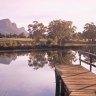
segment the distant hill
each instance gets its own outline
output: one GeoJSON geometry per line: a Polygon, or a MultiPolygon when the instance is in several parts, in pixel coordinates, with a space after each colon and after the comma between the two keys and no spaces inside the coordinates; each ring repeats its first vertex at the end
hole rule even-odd
{"type": "Polygon", "coordinates": [[[24,27],[18,28],[16,24],[17,23],[13,23],[8,19],[3,19],[1,20],[0,21],[0,33],[5,35],[6,34],[15,34],[19,35],[20,33],[24,32],[26,36],[28,34],[25,29],[24,27]]]}

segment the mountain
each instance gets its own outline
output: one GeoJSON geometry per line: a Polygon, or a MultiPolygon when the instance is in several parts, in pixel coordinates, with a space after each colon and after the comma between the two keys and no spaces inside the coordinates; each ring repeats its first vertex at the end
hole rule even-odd
{"type": "Polygon", "coordinates": [[[18,35],[23,32],[26,34],[28,34],[27,31],[26,32],[24,27],[18,28],[16,24],[17,23],[13,23],[8,19],[3,19],[1,20],[0,21],[0,33],[5,35],[6,34],[17,34],[18,35]]]}
{"type": "Polygon", "coordinates": [[[27,33],[24,27],[20,27],[22,28],[19,28],[20,32],[23,32],[27,37],[28,35],[28,31],[27,33]]]}

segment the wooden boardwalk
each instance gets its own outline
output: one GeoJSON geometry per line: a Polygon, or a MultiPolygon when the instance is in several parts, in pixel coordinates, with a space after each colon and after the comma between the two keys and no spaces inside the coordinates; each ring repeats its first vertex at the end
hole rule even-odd
{"type": "Polygon", "coordinates": [[[96,74],[93,73],[89,71],[83,67],[79,65],[65,65],[61,64],[63,65],[56,65],[56,67],[59,71],[63,80],[70,92],[70,95],[68,96],[96,96],[96,74]]]}

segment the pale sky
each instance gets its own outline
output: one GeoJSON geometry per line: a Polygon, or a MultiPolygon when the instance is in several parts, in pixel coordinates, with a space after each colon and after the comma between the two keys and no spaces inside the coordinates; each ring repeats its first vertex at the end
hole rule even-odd
{"type": "Polygon", "coordinates": [[[64,20],[73,21],[73,24],[79,29],[76,31],[82,31],[85,24],[86,23],[94,22],[96,25],[96,0],[0,0],[0,19],[3,19],[8,18],[13,22],[14,22],[19,26],[17,27],[21,27],[23,26],[27,29],[28,24],[32,23],[32,21],[36,20],[45,24],[46,26],[50,21],[60,19],[64,20]]]}

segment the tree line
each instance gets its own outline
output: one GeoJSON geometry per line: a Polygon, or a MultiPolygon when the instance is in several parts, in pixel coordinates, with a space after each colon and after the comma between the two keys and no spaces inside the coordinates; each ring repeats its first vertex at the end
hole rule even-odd
{"type": "Polygon", "coordinates": [[[0,33],[0,38],[26,38],[27,37],[24,32],[21,33],[17,35],[18,34],[11,34],[13,33],[8,34],[4,34],[0,33]]]}
{"type": "Polygon", "coordinates": [[[46,45],[47,44],[51,44],[51,43],[55,45],[61,45],[65,43],[66,42],[71,42],[75,41],[75,42],[79,41],[77,42],[81,41],[84,42],[82,41],[87,42],[91,42],[95,41],[96,37],[96,26],[93,22],[89,23],[87,23],[84,25],[84,29],[83,32],[76,32],[76,28],[77,30],[76,26],[74,26],[72,21],[61,20],[62,19],[58,20],[54,20],[50,22],[49,22],[48,26],[46,26],[42,23],[37,21],[33,21],[31,25],[30,23],[28,26],[28,35],[27,37],[24,33],[18,34],[20,35],[13,34],[9,34],[3,35],[5,34],[0,34],[0,38],[4,38],[2,37],[7,38],[32,38],[32,39],[35,45],[36,43],[37,45],[42,43],[43,45],[45,42],[42,41],[46,41],[46,45]]]}
{"type": "Polygon", "coordinates": [[[41,39],[47,39],[48,43],[51,43],[52,40],[56,46],[57,44],[62,45],[64,42],[75,41],[77,42],[78,41],[86,42],[87,40],[87,42],[92,41],[92,42],[95,41],[96,37],[96,26],[93,22],[89,23],[87,23],[84,25],[84,29],[83,32],[76,32],[76,28],[77,30],[76,26],[74,26],[72,21],[58,20],[54,20],[50,22],[48,26],[46,26],[42,23],[40,23],[37,21],[33,21],[32,24],[30,24],[28,25],[29,37],[36,40],[37,41],[39,41],[41,39]]]}

